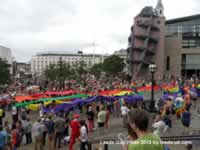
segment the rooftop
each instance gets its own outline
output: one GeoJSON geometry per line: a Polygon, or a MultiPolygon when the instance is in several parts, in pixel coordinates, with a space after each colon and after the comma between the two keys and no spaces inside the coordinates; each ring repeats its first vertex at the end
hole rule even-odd
{"type": "Polygon", "coordinates": [[[172,19],[166,21],[166,24],[170,24],[182,22],[196,20],[196,19],[200,19],[200,14],[196,14],[198,15],[187,16],[178,18],[172,19]]]}
{"type": "Polygon", "coordinates": [[[95,54],[70,54],[62,53],[64,54],[58,53],[39,53],[35,56],[81,56],[81,55],[85,57],[95,56],[96,57],[100,57],[105,55],[95,54]]]}

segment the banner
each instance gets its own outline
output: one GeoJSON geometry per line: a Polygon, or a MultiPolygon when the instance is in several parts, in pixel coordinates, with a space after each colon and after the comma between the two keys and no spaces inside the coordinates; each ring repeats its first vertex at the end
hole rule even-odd
{"type": "Polygon", "coordinates": [[[126,103],[132,104],[137,102],[145,100],[143,98],[143,96],[137,95],[135,96],[130,96],[114,97],[110,97],[98,96],[90,97],[86,99],[76,99],[68,103],[65,103],[55,106],[55,108],[44,108],[43,111],[47,113],[50,112],[56,113],[65,111],[64,112],[68,111],[72,108],[74,108],[80,106],[87,105],[85,104],[91,103],[95,101],[99,101],[101,100],[110,102],[114,102],[117,99],[123,99],[125,102],[126,103]]]}
{"type": "Polygon", "coordinates": [[[48,98],[44,98],[37,100],[30,101],[26,102],[16,103],[15,105],[17,108],[24,107],[31,104],[37,104],[43,102],[51,101],[62,100],[67,100],[79,98],[86,98],[89,96],[85,94],[76,94],[78,95],[73,95],[62,97],[48,98]]]}

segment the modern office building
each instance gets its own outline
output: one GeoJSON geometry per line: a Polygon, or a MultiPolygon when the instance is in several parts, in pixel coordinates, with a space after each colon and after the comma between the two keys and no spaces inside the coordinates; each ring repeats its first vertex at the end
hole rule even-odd
{"type": "Polygon", "coordinates": [[[62,54],[48,53],[44,53],[42,54],[38,54],[32,57],[31,62],[31,71],[33,75],[41,75],[46,67],[51,64],[57,64],[60,59],[65,62],[71,65],[75,65],[75,64],[80,62],[83,61],[86,65],[88,68],[93,66],[93,65],[104,61],[104,58],[107,56],[92,54],[85,54],[81,53],[75,54],[62,54]]]}
{"type": "Polygon", "coordinates": [[[198,76],[200,75],[200,15],[192,15],[194,16],[190,16],[179,18],[168,20],[166,22],[166,27],[165,36],[166,34],[165,43],[165,48],[166,54],[165,58],[166,64],[166,74],[171,75],[177,76],[190,77],[194,74],[198,76]]]}
{"type": "MultiPolygon", "coordinates": [[[[0,56],[1,58],[6,60],[8,63],[9,64],[12,66],[12,58],[11,49],[3,46],[0,46],[0,56]]],[[[13,72],[12,67],[10,67],[10,72],[12,75],[13,72]]]]}
{"type": "Polygon", "coordinates": [[[134,78],[138,78],[140,77],[145,78],[148,74],[148,65],[152,63],[156,64],[158,68],[156,75],[156,78],[161,78],[173,76],[178,77],[184,77],[188,78],[194,75],[200,77],[200,15],[195,15],[184,17],[172,19],[165,21],[164,12],[164,8],[161,0],[158,1],[156,8],[148,7],[143,8],[141,12],[136,16],[134,20],[134,24],[131,28],[131,34],[129,38],[128,37],[129,46],[127,50],[127,58],[129,74],[134,78]]]}
{"type": "Polygon", "coordinates": [[[164,37],[165,29],[165,25],[164,8],[161,0],[158,0],[158,1],[157,5],[155,9],[152,7],[147,7],[143,8],[141,12],[134,18],[134,24],[131,28],[131,34],[129,38],[128,37],[129,46],[127,50],[127,61],[130,75],[134,78],[146,78],[148,75],[148,68],[149,64],[156,63],[158,68],[156,75],[157,78],[162,78],[164,74],[165,63],[164,58],[165,54],[164,53],[164,43],[165,39],[164,37]]]}

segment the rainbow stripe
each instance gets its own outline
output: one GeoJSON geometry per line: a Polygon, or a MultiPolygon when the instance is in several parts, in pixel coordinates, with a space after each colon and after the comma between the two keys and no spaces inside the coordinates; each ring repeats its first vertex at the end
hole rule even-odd
{"type": "Polygon", "coordinates": [[[132,87],[130,88],[136,88],[137,86],[138,85],[134,82],[132,82],[130,86],[132,87]]]}
{"type": "Polygon", "coordinates": [[[125,104],[125,100],[123,98],[119,98],[121,99],[118,99],[120,106],[124,106],[122,105],[125,104]]]}
{"type": "Polygon", "coordinates": [[[176,86],[174,87],[171,86],[165,89],[165,90],[169,92],[171,94],[178,93],[180,91],[179,86],[176,86]]]}

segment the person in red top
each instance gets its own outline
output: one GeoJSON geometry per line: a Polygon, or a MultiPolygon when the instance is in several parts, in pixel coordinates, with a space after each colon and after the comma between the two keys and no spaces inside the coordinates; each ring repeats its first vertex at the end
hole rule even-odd
{"type": "Polygon", "coordinates": [[[14,150],[17,148],[17,139],[18,141],[17,136],[17,132],[16,125],[13,125],[12,130],[12,145],[14,150]]]}
{"type": "Polygon", "coordinates": [[[79,117],[80,119],[80,115],[78,114],[74,114],[73,116],[73,120],[70,122],[71,130],[70,142],[69,146],[69,150],[73,150],[73,145],[75,144],[76,138],[78,138],[80,135],[80,125],[78,119],[79,117]]]}

